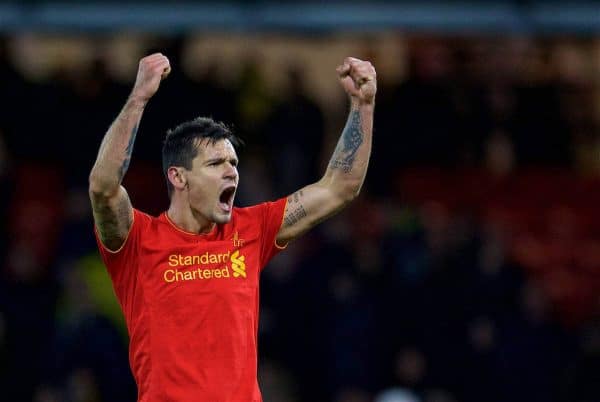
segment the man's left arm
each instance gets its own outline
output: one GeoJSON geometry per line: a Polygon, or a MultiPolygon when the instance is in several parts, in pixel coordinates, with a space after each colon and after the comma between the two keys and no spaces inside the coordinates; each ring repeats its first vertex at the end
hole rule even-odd
{"type": "Polygon", "coordinates": [[[340,83],[350,98],[350,112],[345,126],[323,177],[317,182],[304,187],[288,197],[285,209],[283,221],[276,238],[277,244],[282,245],[298,237],[322,221],[339,211],[354,199],[359,193],[365,178],[371,150],[374,108],[376,89],[376,72],[370,62],[349,57],[345,59],[343,64],[337,68],[340,83]]]}

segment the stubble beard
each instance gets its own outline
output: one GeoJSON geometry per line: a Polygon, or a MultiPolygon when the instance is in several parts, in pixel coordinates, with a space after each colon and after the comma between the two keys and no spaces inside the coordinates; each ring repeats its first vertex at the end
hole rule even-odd
{"type": "Polygon", "coordinates": [[[226,214],[222,213],[218,213],[213,215],[213,222],[217,224],[225,224],[230,222],[232,214],[230,212],[226,214]]]}

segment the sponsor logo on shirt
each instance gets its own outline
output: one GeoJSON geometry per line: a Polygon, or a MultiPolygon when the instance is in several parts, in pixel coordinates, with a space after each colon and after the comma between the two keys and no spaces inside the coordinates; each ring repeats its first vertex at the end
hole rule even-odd
{"type": "Polygon", "coordinates": [[[206,252],[206,253],[199,255],[187,255],[175,254],[169,255],[168,261],[168,265],[172,267],[184,266],[201,265],[214,264],[219,263],[223,263],[229,261],[230,255],[229,251],[226,253],[218,254],[206,252]]]}
{"type": "Polygon", "coordinates": [[[245,258],[244,256],[239,254],[239,250],[236,250],[231,256],[231,267],[234,272],[233,271],[233,276],[237,278],[241,276],[241,277],[246,278],[246,271],[245,258]]]}
{"type": "Polygon", "coordinates": [[[207,252],[200,255],[189,255],[173,254],[169,255],[167,263],[170,268],[165,270],[163,274],[163,278],[165,282],[170,283],[185,281],[209,279],[247,278],[246,269],[245,258],[238,249],[233,252],[229,251],[225,253],[211,253],[207,252]],[[209,268],[205,266],[210,264],[214,266],[216,264],[225,264],[220,267],[214,268],[209,268]],[[195,267],[192,269],[179,270],[179,267],[195,267]]]}

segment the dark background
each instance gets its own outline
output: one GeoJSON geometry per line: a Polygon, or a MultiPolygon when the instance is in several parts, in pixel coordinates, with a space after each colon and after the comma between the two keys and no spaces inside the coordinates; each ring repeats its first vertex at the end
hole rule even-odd
{"type": "Polygon", "coordinates": [[[438,402],[521,401],[600,402],[600,130],[600,24],[598,3],[523,2],[363,3],[324,5],[295,2],[144,4],[68,2],[0,2],[0,194],[0,397],[2,401],[68,402],[134,401],[136,392],[127,361],[127,337],[117,302],[95,247],[86,181],[103,135],[129,94],[139,58],[157,49],[169,56],[174,70],[146,109],[125,183],[135,207],[156,215],[168,205],[160,165],[160,144],[167,128],[202,114],[227,122],[248,144],[240,152],[241,185],[236,204],[247,205],[284,196],[321,176],[345,120],[348,105],[335,77],[335,68],[348,54],[372,61],[379,73],[372,161],[362,194],[349,208],[300,239],[272,261],[262,276],[259,372],[265,402],[438,402]]]}

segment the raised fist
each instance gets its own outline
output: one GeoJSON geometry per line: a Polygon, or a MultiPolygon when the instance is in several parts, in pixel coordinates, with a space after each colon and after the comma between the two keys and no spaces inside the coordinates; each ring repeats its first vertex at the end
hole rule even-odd
{"type": "Polygon", "coordinates": [[[155,53],[140,59],[136,80],[131,97],[147,102],[156,92],[158,90],[161,80],[165,78],[170,73],[171,69],[169,61],[167,57],[160,53],[155,53]]]}
{"type": "Polygon", "coordinates": [[[375,69],[370,62],[351,57],[347,57],[342,64],[336,68],[341,84],[345,91],[354,99],[363,104],[370,104],[374,103],[375,96],[377,88],[376,79],[376,73],[375,69]]]}

